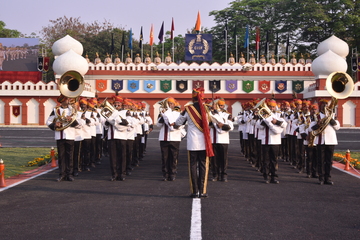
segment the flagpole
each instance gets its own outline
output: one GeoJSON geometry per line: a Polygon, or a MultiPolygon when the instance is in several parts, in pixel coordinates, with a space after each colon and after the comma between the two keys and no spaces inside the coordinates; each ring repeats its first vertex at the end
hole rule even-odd
{"type": "Polygon", "coordinates": [[[228,60],[227,55],[228,46],[227,48],[227,32],[225,29],[226,34],[225,39],[225,62],[229,61],[228,60]]]}
{"type": "Polygon", "coordinates": [[[125,62],[124,59],[124,45],[121,46],[122,50],[121,49],[122,53],[122,57],[121,58],[123,62],[125,62]]]}
{"type": "Polygon", "coordinates": [[[153,45],[151,45],[151,61],[153,61],[153,45]]]}
{"type": "Polygon", "coordinates": [[[143,45],[141,45],[141,60],[142,62],[144,58],[143,57],[143,45]]]}
{"type": "Polygon", "coordinates": [[[174,60],[174,37],[172,40],[172,62],[176,62],[174,60]]]}
{"type": "Polygon", "coordinates": [[[236,62],[238,62],[238,51],[237,40],[237,36],[235,36],[235,41],[236,47],[235,45],[236,49],[236,62]]]}
{"type": "Polygon", "coordinates": [[[164,42],[162,42],[162,62],[164,62],[164,42]]]}

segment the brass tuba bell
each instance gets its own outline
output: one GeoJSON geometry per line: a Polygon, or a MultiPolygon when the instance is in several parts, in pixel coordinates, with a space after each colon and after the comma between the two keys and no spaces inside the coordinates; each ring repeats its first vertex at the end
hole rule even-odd
{"type": "Polygon", "coordinates": [[[326,88],[328,92],[329,92],[331,96],[337,99],[344,99],[351,95],[352,91],[353,93],[354,84],[353,80],[347,73],[337,71],[339,72],[334,72],[329,75],[326,80],[326,88]]]}
{"type": "Polygon", "coordinates": [[[102,108],[100,112],[100,113],[104,118],[108,119],[113,113],[114,112],[116,111],[115,107],[111,106],[113,105],[107,101],[107,97],[100,106],[100,108],[102,108]]]}
{"type": "Polygon", "coordinates": [[[60,92],[65,96],[69,98],[75,98],[79,96],[83,92],[85,85],[85,83],[83,77],[79,72],[75,71],[68,71],[63,74],[59,80],[58,84],[60,92]]]}

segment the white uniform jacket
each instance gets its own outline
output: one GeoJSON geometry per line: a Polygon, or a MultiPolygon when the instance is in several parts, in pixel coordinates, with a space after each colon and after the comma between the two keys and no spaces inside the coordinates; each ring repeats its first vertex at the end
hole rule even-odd
{"type": "MultiPolygon", "coordinates": [[[[330,145],[337,145],[338,143],[337,138],[336,131],[340,129],[340,124],[338,120],[335,120],[336,124],[336,125],[333,126],[329,123],[326,127],[323,132],[316,137],[315,138],[314,143],[317,145],[323,145],[321,144],[330,145]]],[[[323,119],[326,115],[320,112],[318,120],[321,119],[323,119]]],[[[313,122],[309,125],[312,127],[318,122],[313,122]]],[[[311,127],[308,131],[312,131],[311,127]]]]}
{"type": "Polygon", "coordinates": [[[281,143],[281,136],[282,130],[283,132],[287,125],[286,121],[275,114],[272,115],[265,119],[263,119],[262,124],[258,124],[259,129],[263,129],[264,131],[264,137],[260,140],[262,140],[262,145],[280,145],[281,143]],[[273,118],[277,119],[279,122],[279,126],[278,124],[274,124],[271,122],[273,118]]]}
{"type": "Polygon", "coordinates": [[[157,122],[157,126],[160,127],[159,137],[158,141],[181,141],[182,136],[181,133],[181,128],[184,128],[184,125],[182,125],[178,128],[176,129],[172,126],[170,126],[170,124],[175,122],[178,117],[180,116],[180,112],[176,111],[171,111],[173,110],[169,109],[164,113],[163,112],[162,116],[164,120],[163,124],[158,121],[162,118],[159,118],[157,122]]]}
{"type": "MultiPolygon", "coordinates": [[[[67,108],[55,107],[53,110],[52,114],[49,116],[46,122],[47,126],[50,126],[52,123],[53,125],[54,119],[58,116],[70,116],[72,112],[72,110],[70,106],[67,108]]],[[[75,128],[73,127],[69,127],[61,131],[55,131],[55,140],[67,139],[68,140],[75,140],[75,128]]]]}

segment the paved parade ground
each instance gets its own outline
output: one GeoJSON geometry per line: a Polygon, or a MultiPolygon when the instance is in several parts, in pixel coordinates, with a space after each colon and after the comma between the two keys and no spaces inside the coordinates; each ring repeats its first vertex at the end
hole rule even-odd
{"type": "Polygon", "coordinates": [[[181,142],[181,146],[177,179],[172,182],[162,182],[161,161],[157,133],[151,133],[145,158],[125,181],[110,182],[110,170],[108,158],[104,158],[101,164],[87,172],[83,172],[72,182],[67,181],[59,183],[55,181],[58,175],[57,169],[0,192],[0,205],[1,209],[0,228],[1,239],[171,239],[360,239],[360,217],[358,204],[360,197],[360,179],[336,169],[332,169],[333,186],[326,185],[320,186],[317,179],[307,179],[305,174],[298,174],[288,163],[280,162],[278,172],[280,184],[265,184],[261,176],[239,153],[239,141],[232,141],[229,148],[229,159],[228,182],[209,182],[208,187],[209,197],[204,199],[193,199],[189,197],[190,192],[187,165],[186,139],[181,142]]]}

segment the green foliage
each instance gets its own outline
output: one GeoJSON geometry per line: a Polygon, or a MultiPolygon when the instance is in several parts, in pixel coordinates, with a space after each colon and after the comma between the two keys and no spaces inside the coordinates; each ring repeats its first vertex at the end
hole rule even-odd
{"type": "Polygon", "coordinates": [[[0,148],[0,159],[4,160],[5,168],[5,178],[7,178],[33,169],[38,167],[41,163],[30,166],[29,162],[33,161],[37,158],[44,158],[49,159],[48,157],[50,153],[51,149],[47,148],[0,148]]]}
{"type": "Polygon", "coordinates": [[[20,37],[20,33],[21,34],[19,31],[5,28],[6,24],[2,21],[0,21],[0,38],[16,38],[20,37]]]}

